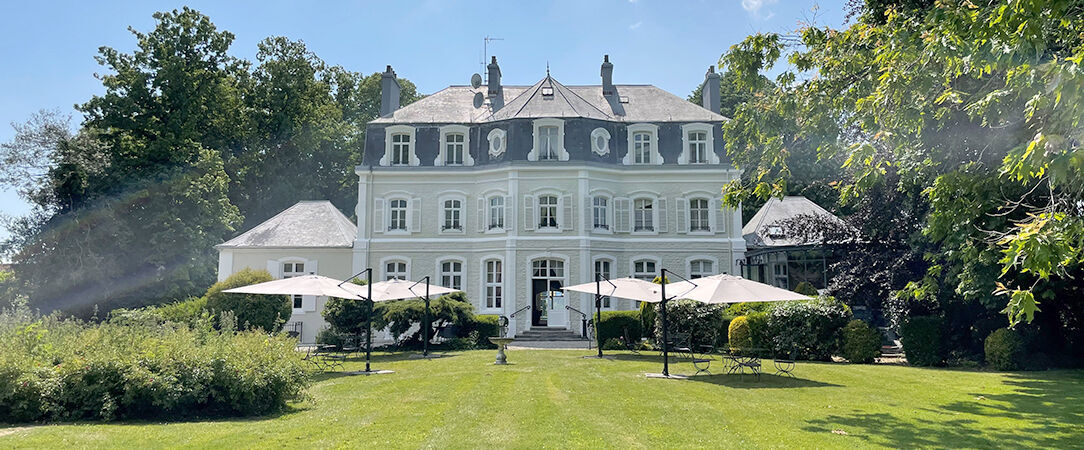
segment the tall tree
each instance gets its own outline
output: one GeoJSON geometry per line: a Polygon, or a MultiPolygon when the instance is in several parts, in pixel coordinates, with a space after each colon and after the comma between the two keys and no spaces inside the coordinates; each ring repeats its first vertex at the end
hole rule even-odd
{"type": "Polygon", "coordinates": [[[1080,308],[1080,301],[1064,296],[1084,260],[1084,151],[1079,144],[1084,137],[1080,121],[1084,114],[1084,1],[998,0],[976,4],[966,0],[939,2],[927,9],[924,2],[908,2],[909,7],[870,8],[878,17],[866,18],[843,30],[806,26],[791,40],[777,34],[757,34],[732,47],[722,60],[742,88],[754,88],[762,70],[771,68],[784,53],[792,67],[777,77],[775,91],[755,104],[740,107],[724,128],[729,152],[752,176],[728,186],[724,195],[730,203],[785,193],[792,173],[787,155],[800,151],[813,151],[820,160],[843,160],[844,176],[837,180],[841,199],[846,203],[887,182],[903,192],[920,192],[930,211],[923,218],[923,237],[943,250],[928,256],[930,267],[923,282],[911,284],[907,295],[916,300],[954,296],[990,304],[999,301],[1011,323],[1032,319],[1042,298],[1055,313],[1061,307],[1080,308]]]}

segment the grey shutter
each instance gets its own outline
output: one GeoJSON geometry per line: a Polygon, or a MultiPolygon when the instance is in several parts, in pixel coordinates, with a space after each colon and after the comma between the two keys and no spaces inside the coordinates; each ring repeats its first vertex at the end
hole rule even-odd
{"type": "Polygon", "coordinates": [[[512,196],[504,196],[504,205],[503,209],[504,217],[504,229],[509,230],[513,229],[514,225],[513,221],[514,219],[514,211],[513,207],[512,196]]]}
{"type": "Polygon", "coordinates": [[[273,278],[277,279],[281,278],[281,265],[278,261],[274,260],[267,260],[267,269],[273,278]]]}
{"type": "Polygon", "coordinates": [[[657,231],[661,233],[668,232],[668,222],[670,214],[668,212],[666,198],[659,198],[656,202],[657,215],[658,219],[657,231]]]}
{"type": "Polygon", "coordinates": [[[593,197],[588,196],[584,198],[583,209],[583,218],[582,223],[585,231],[590,231],[594,229],[593,212],[593,197]]]}
{"type": "Polygon", "coordinates": [[[384,233],[387,229],[387,225],[385,219],[386,201],[382,198],[376,198],[374,202],[372,214],[372,231],[376,233],[384,233]]]}
{"type": "Polygon", "coordinates": [[[685,198],[678,198],[676,207],[677,213],[676,231],[679,233],[687,233],[689,230],[689,212],[688,214],[689,199],[685,198]]]}
{"type": "Polygon", "coordinates": [[[410,227],[410,231],[413,233],[420,232],[422,220],[421,211],[421,198],[412,198],[410,201],[411,210],[410,227]]]}
{"type": "Polygon", "coordinates": [[[570,195],[565,195],[561,197],[562,207],[561,223],[559,225],[559,229],[564,230],[571,230],[575,229],[573,220],[574,218],[574,210],[573,197],[570,195]]]}
{"type": "Polygon", "coordinates": [[[477,217],[477,231],[481,233],[486,231],[488,224],[486,220],[488,206],[485,198],[479,198],[477,204],[478,204],[477,217]]]}
{"type": "Polygon", "coordinates": [[[630,226],[630,198],[614,198],[615,217],[614,230],[616,232],[629,232],[630,226]]]}
{"type": "Polygon", "coordinates": [[[714,199],[711,204],[715,210],[715,223],[713,224],[714,228],[712,231],[716,233],[722,233],[726,231],[726,222],[729,216],[728,208],[723,208],[721,199],[714,199]]]}
{"type": "Polygon", "coordinates": [[[534,197],[529,195],[524,196],[524,210],[523,218],[524,222],[523,226],[524,230],[531,231],[535,230],[536,226],[534,206],[534,197]]]}

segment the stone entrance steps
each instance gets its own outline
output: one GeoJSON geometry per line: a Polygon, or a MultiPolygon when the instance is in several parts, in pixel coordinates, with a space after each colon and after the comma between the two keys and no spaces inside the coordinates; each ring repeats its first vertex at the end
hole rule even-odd
{"type": "Polygon", "coordinates": [[[584,341],[585,339],[569,330],[562,328],[555,328],[535,327],[530,330],[518,333],[514,338],[518,341],[584,341]]]}

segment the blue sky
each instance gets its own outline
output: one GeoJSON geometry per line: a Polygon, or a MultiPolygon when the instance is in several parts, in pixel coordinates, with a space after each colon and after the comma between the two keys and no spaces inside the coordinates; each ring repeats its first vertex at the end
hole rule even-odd
{"type": "MultiPolygon", "coordinates": [[[[703,81],[704,72],[728,47],[755,32],[787,32],[811,17],[811,8],[818,3],[817,24],[839,26],[843,20],[843,0],[742,0],[696,1],[617,0],[539,1],[433,1],[411,2],[388,0],[377,2],[224,2],[218,1],[4,2],[0,4],[4,25],[0,34],[0,141],[10,141],[15,131],[7,124],[24,121],[39,109],[58,109],[73,116],[73,125],[82,120],[72,107],[103,91],[94,74],[104,71],[93,59],[101,45],[129,52],[136,44],[127,27],[148,32],[153,26],[152,12],[190,6],[208,15],[218,27],[237,35],[231,51],[236,56],[253,60],[258,40],[276,35],[299,39],[326,62],[364,73],[380,72],[386,64],[392,64],[399,76],[412,80],[422,93],[431,93],[451,84],[468,84],[472,73],[481,72],[482,42],[486,35],[505,39],[491,43],[490,54],[498,56],[505,84],[532,84],[544,75],[547,62],[555,78],[566,84],[598,84],[602,54],[610,54],[616,83],[653,84],[684,97],[703,81]]],[[[0,187],[0,215],[24,215],[29,208],[13,191],[0,187]]],[[[0,227],[0,239],[8,234],[0,227]]]]}

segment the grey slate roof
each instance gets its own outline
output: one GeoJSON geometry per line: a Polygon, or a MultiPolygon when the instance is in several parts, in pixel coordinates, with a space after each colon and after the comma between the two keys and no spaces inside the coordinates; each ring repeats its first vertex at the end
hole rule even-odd
{"type": "Polygon", "coordinates": [[[817,215],[829,217],[839,222],[841,226],[847,226],[844,222],[826,210],[803,196],[785,196],[782,200],[775,198],[770,198],[745,225],[742,229],[742,235],[750,247],[769,247],[799,245],[807,243],[795,239],[779,238],[773,238],[768,235],[767,228],[775,223],[801,215],[817,215]]]}
{"type": "Polygon", "coordinates": [[[488,100],[483,106],[476,108],[474,104],[475,93],[486,94],[486,85],[476,89],[469,86],[451,86],[395,111],[392,115],[372,120],[372,124],[461,123],[483,123],[518,118],[563,117],[580,117],[621,122],[717,122],[728,120],[723,116],[712,112],[677,96],[651,85],[616,85],[617,95],[610,99],[602,96],[602,85],[566,86],[548,76],[531,86],[502,86],[504,106],[494,112],[488,100]],[[555,91],[552,99],[544,99],[540,91],[544,86],[553,86],[555,91]],[[619,98],[627,99],[626,103],[619,102],[619,98]]]}
{"type": "Polygon", "coordinates": [[[333,205],[328,201],[301,201],[248,231],[216,247],[220,249],[237,248],[278,248],[283,247],[306,248],[351,248],[357,232],[355,225],[333,205]]]}

